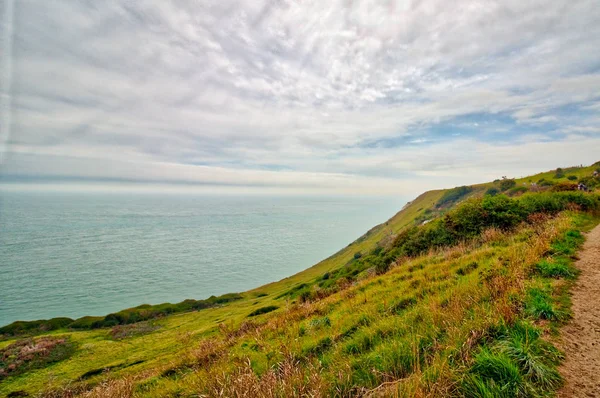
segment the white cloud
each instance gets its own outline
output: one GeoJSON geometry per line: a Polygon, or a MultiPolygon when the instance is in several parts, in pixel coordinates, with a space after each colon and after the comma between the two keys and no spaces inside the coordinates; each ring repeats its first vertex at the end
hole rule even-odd
{"type": "Polygon", "coordinates": [[[11,83],[12,123],[8,160],[0,170],[6,174],[86,177],[207,183],[280,186],[322,190],[397,192],[400,184],[418,184],[419,189],[448,181],[463,181],[466,175],[483,178],[510,170],[513,163],[531,172],[566,164],[593,162],[600,124],[595,114],[600,96],[600,16],[596,1],[474,1],[447,2],[439,0],[348,3],[344,1],[239,1],[43,2],[15,1],[11,83]],[[552,153],[553,158],[525,153],[522,148],[552,153]],[[500,125],[484,121],[499,116],[513,121],[500,125]],[[476,114],[483,122],[454,120],[476,114]],[[383,140],[394,141],[390,148],[372,144],[383,140]]]}

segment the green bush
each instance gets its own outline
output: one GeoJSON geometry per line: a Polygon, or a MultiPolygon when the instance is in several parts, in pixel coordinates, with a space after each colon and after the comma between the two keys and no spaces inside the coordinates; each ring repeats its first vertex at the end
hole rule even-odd
{"type": "Polygon", "coordinates": [[[64,317],[57,318],[53,318],[48,320],[26,321],[17,321],[1,328],[0,329],[0,335],[3,334],[13,336],[31,333],[46,332],[66,328],[73,322],[73,319],[64,317]]]}
{"type": "Polygon", "coordinates": [[[485,213],[484,220],[484,226],[489,227],[491,226],[503,229],[508,229],[514,227],[520,222],[524,220],[527,215],[527,211],[522,206],[520,201],[509,198],[503,195],[492,197],[485,197],[482,201],[481,206],[485,213]]]}
{"type": "Polygon", "coordinates": [[[494,187],[490,187],[485,193],[485,195],[494,196],[500,193],[499,189],[498,189],[494,187]]]}
{"type": "Polygon", "coordinates": [[[279,308],[278,306],[270,305],[271,306],[267,306],[259,308],[251,312],[248,316],[248,317],[252,317],[271,312],[279,308]]]}
{"type": "Polygon", "coordinates": [[[562,168],[558,168],[557,167],[556,172],[553,178],[556,179],[563,178],[565,176],[562,168]]]}
{"type": "Polygon", "coordinates": [[[312,300],[313,298],[313,292],[311,288],[309,287],[307,287],[298,292],[298,296],[301,302],[308,302],[312,300]]]}
{"type": "Polygon", "coordinates": [[[513,179],[502,179],[500,183],[500,187],[501,191],[506,191],[516,185],[516,181],[513,179]]]}
{"type": "Polygon", "coordinates": [[[188,299],[176,304],[166,303],[154,305],[150,305],[146,304],[124,310],[101,317],[95,317],[87,316],[75,320],[68,318],[54,318],[49,320],[31,321],[30,322],[18,321],[6,326],[0,328],[0,334],[5,334],[13,336],[24,334],[37,334],[52,330],[67,328],[82,330],[102,328],[130,324],[157,318],[173,313],[186,312],[204,309],[228,303],[242,298],[243,296],[237,293],[230,293],[219,296],[212,296],[204,300],[198,300],[188,299]]]}
{"type": "Polygon", "coordinates": [[[585,185],[590,189],[593,189],[600,185],[600,178],[595,178],[591,176],[586,176],[588,177],[583,177],[578,181],[581,183],[585,185]]]}
{"type": "Polygon", "coordinates": [[[567,179],[572,181],[576,181],[578,178],[577,176],[573,175],[569,175],[568,177],[567,175],[567,179]]]}
{"type": "Polygon", "coordinates": [[[513,228],[523,221],[527,221],[527,217],[531,214],[540,212],[550,214],[554,214],[575,205],[585,211],[599,209],[599,196],[577,192],[545,192],[526,194],[518,198],[512,199],[504,195],[488,196],[481,198],[474,198],[466,201],[440,219],[435,220],[423,226],[409,228],[403,231],[396,237],[390,250],[373,253],[361,259],[360,266],[367,268],[372,265],[378,273],[386,272],[393,261],[402,256],[414,257],[426,252],[432,248],[454,245],[461,240],[471,239],[479,235],[485,228],[494,227],[507,230],[513,228]]]}
{"type": "Polygon", "coordinates": [[[560,182],[558,183],[552,187],[552,191],[554,192],[571,191],[576,191],[578,188],[577,184],[568,182],[560,182]]]}
{"type": "Polygon", "coordinates": [[[462,187],[457,187],[449,190],[445,192],[443,196],[439,199],[436,205],[438,207],[455,202],[469,193],[474,189],[468,186],[460,186],[462,187]]]}
{"type": "Polygon", "coordinates": [[[508,191],[508,194],[511,196],[516,196],[524,193],[528,191],[528,188],[524,186],[516,186],[512,188],[511,187],[508,191]]]}

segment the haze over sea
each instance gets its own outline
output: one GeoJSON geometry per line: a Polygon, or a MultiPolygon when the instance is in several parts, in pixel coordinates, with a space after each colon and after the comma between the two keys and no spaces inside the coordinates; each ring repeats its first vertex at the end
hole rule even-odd
{"type": "Polygon", "coordinates": [[[406,198],[275,196],[251,195],[244,196],[196,194],[105,193],[0,191],[0,326],[18,320],[30,320],[64,316],[102,315],[145,303],[178,302],[188,298],[198,299],[230,292],[244,291],[294,274],[333,254],[377,224],[385,221],[404,205],[406,198]]]}

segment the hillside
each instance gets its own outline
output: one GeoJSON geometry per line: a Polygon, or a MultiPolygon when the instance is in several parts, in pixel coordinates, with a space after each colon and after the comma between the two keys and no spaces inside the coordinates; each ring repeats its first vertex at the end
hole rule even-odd
{"type": "Polygon", "coordinates": [[[377,226],[337,253],[299,274],[243,293],[181,303],[138,307],[107,316],[16,323],[2,328],[0,394],[37,394],[48,396],[354,396],[361,395],[448,396],[538,396],[554,392],[562,383],[556,368],[562,356],[551,344],[559,328],[569,317],[568,290],[577,274],[571,260],[584,240],[581,234],[599,222],[599,194],[572,190],[579,181],[598,191],[600,180],[591,177],[597,165],[557,170],[519,179],[501,179],[489,183],[423,193],[385,223],[377,226]]]}

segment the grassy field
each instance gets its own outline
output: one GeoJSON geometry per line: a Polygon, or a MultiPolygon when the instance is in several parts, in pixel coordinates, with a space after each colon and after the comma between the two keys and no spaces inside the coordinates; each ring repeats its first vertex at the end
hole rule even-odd
{"type": "MultiPolygon", "coordinates": [[[[555,368],[561,356],[551,345],[552,337],[569,315],[568,288],[577,272],[571,266],[572,257],[584,238],[579,234],[600,221],[593,213],[573,204],[566,210],[530,217],[511,228],[488,227],[456,243],[429,247],[413,256],[399,250],[401,233],[425,222],[417,231],[433,230],[441,225],[441,216],[454,217],[473,200],[502,182],[498,181],[455,191],[443,190],[425,192],[387,222],[376,227],[335,255],[296,275],[241,294],[240,299],[215,307],[106,328],[76,331],[61,329],[39,335],[67,342],[76,348],[65,357],[38,356],[29,369],[0,378],[0,394],[43,394],[49,396],[283,396],[354,396],[358,395],[441,396],[542,396],[553,392],[561,382],[555,368]],[[388,253],[399,254],[381,273],[374,264],[388,253]]],[[[598,166],[566,170],[556,179],[556,171],[516,180],[514,186],[550,179],[554,184],[590,176],[598,166]]],[[[0,343],[0,351],[26,338],[7,336],[0,343]]],[[[1,359],[5,364],[19,360],[18,355],[1,359]]],[[[518,198],[524,191],[504,192],[518,198]]]]}

